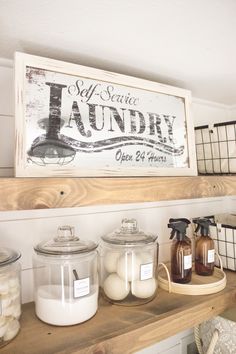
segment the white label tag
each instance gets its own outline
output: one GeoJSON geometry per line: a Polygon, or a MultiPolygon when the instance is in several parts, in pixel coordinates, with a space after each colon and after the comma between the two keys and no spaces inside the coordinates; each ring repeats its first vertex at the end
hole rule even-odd
{"type": "Polygon", "coordinates": [[[215,260],[215,251],[213,248],[212,250],[208,250],[208,263],[213,263],[215,260]]]}
{"type": "Polygon", "coordinates": [[[184,256],[184,270],[186,270],[192,268],[192,255],[190,254],[191,255],[184,256]]]}
{"type": "Polygon", "coordinates": [[[88,295],[90,292],[90,278],[88,277],[89,278],[79,279],[74,281],[74,298],[82,297],[88,295]]]}
{"type": "Polygon", "coordinates": [[[140,266],[140,280],[145,280],[149,279],[153,277],[153,263],[146,263],[148,264],[144,264],[140,266]]]}

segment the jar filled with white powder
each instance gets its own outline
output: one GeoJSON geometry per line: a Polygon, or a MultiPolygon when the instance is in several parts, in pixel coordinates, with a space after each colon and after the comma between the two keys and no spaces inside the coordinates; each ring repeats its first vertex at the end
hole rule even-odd
{"type": "Polygon", "coordinates": [[[13,250],[6,248],[0,248],[0,348],[10,342],[18,333],[20,329],[20,323],[19,321],[21,313],[21,296],[20,273],[21,269],[20,264],[18,261],[21,255],[17,252],[13,250]]]}
{"type": "Polygon", "coordinates": [[[116,304],[129,306],[138,305],[148,302],[153,299],[156,294],[157,288],[158,243],[156,242],[157,236],[145,232],[138,228],[136,219],[122,219],[121,227],[106,235],[102,236],[100,248],[100,279],[103,295],[109,301],[116,304]]]}
{"type": "Polygon", "coordinates": [[[36,253],[33,260],[34,266],[34,279],[35,311],[38,318],[43,321],[53,325],[64,326],[77,324],[86,321],[96,314],[98,304],[98,284],[97,261],[97,244],[91,241],[83,241],[74,235],[74,228],[70,226],[63,226],[58,228],[57,236],[51,240],[38,244],[34,249],[36,253]]]}

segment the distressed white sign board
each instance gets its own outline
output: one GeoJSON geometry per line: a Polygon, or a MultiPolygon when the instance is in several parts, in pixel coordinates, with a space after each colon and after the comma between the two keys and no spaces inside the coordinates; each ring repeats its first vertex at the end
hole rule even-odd
{"type": "Polygon", "coordinates": [[[196,175],[196,165],[193,126],[189,110],[191,96],[189,91],[148,81],[81,66],[20,53],[16,53],[15,60],[16,95],[16,176],[149,176],[196,175]]]}

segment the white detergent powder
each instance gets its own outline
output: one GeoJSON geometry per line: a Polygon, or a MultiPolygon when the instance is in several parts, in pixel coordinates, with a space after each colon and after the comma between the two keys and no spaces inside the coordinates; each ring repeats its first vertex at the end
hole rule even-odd
{"type": "MultiPolygon", "coordinates": [[[[91,288],[90,294],[76,299],[72,298],[69,301],[69,297],[63,299],[62,292],[62,287],[57,285],[52,285],[48,286],[43,286],[39,287],[36,296],[35,302],[36,306],[36,315],[43,321],[50,324],[62,326],[78,324],[87,320],[93,316],[96,313],[98,304],[98,289],[91,288]]],[[[63,294],[73,294],[73,288],[65,287],[64,288],[63,294]]]]}

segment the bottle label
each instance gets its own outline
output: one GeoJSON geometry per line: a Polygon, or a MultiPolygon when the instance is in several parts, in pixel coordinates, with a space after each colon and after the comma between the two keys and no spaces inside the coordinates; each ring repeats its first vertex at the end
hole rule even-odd
{"type": "Polygon", "coordinates": [[[90,279],[89,277],[87,278],[79,279],[74,281],[74,298],[77,298],[85,296],[89,294],[90,292],[90,279]]]}
{"type": "Polygon", "coordinates": [[[144,280],[151,279],[153,276],[153,263],[149,263],[145,264],[142,264],[140,267],[140,280],[144,280]]]}
{"type": "Polygon", "coordinates": [[[208,263],[213,263],[215,260],[215,251],[213,248],[212,250],[208,250],[208,263]]]}
{"type": "Polygon", "coordinates": [[[184,257],[184,270],[191,269],[192,267],[192,254],[185,256],[184,257]]]}

